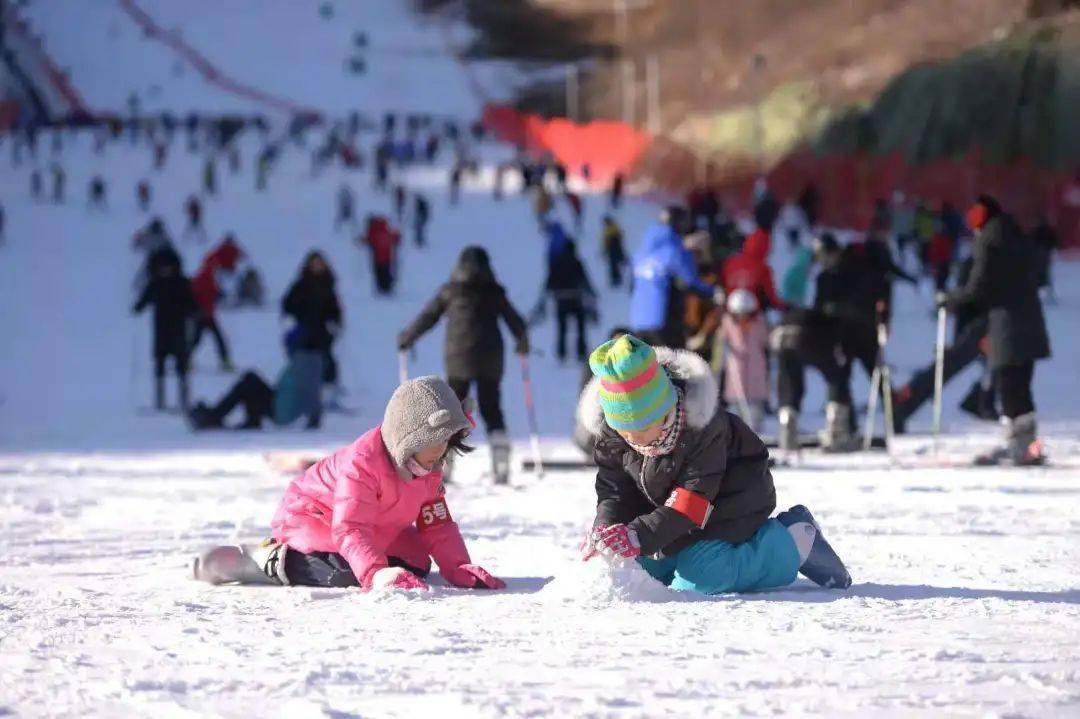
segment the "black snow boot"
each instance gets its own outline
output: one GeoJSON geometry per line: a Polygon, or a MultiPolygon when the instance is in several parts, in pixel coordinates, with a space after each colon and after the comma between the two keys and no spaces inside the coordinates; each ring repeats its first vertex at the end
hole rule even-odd
{"type": "Polygon", "coordinates": [[[222,421],[204,402],[197,402],[193,408],[188,413],[188,418],[192,428],[196,430],[219,429],[222,427],[222,421]]]}
{"type": "Polygon", "coordinates": [[[977,456],[973,462],[977,466],[1011,465],[1016,466],[1036,466],[1044,464],[1046,458],[1042,451],[1042,444],[1037,435],[1037,426],[1034,412],[1012,418],[1004,417],[1000,420],[1004,430],[1004,440],[1002,444],[986,453],[977,456]]]}
{"type": "Polygon", "coordinates": [[[994,392],[984,388],[981,382],[976,381],[959,405],[963,411],[979,419],[990,421],[998,421],[999,415],[994,404],[994,392]]]}

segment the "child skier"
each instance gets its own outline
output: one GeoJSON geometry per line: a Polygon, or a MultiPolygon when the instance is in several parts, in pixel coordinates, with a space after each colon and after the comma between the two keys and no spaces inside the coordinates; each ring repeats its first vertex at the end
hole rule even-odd
{"type": "Polygon", "coordinates": [[[727,298],[727,312],[721,320],[720,330],[726,356],[725,367],[724,398],[729,407],[735,407],[742,418],[755,432],[759,431],[769,397],[768,370],[765,352],[768,340],[768,330],[756,298],[749,290],[739,289],[727,298]]]}
{"type": "Polygon", "coordinates": [[[578,413],[595,437],[597,516],[583,546],[583,560],[602,554],[611,558],[635,559],[651,576],[674,589],[712,594],[758,590],[790,584],[800,572],[822,587],[847,588],[852,580],[808,509],[799,504],[769,520],[777,500],[764,443],[739,418],[720,409],[717,384],[707,364],[693,353],[651,347],[632,335],[602,344],[589,358],[595,377],[583,395],[578,413]]]}
{"type": "Polygon", "coordinates": [[[353,442],[311,466],[289,485],[272,522],[272,538],[259,545],[225,546],[212,549],[194,560],[194,578],[217,584],[224,583],[379,588],[426,591],[429,587],[425,581],[433,558],[443,578],[455,587],[470,589],[504,589],[506,584],[472,562],[458,527],[449,513],[442,483],[442,467],[449,455],[471,451],[464,441],[471,426],[456,395],[442,379],[430,376],[408,381],[397,388],[386,407],[383,422],[353,442]]]}
{"type": "Polygon", "coordinates": [[[523,356],[528,354],[529,344],[525,322],[506,297],[505,291],[495,278],[486,249],[471,245],[463,250],[448,283],[444,284],[420,314],[398,337],[398,350],[406,351],[445,314],[447,323],[444,359],[449,384],[462,402],[468,395],[471,384],[476,384],[478,404],[492,448],[493,472],[497,483],[505,483],[508,479],[510,446],[506,434],[500,396],[500,385],[504,367],[504,347],[498,319],[506,323],[516,340],[515,353],[523,356]]]}
{"type": "Polygon", "coordinates": [[[365,244],[370,248],[374,279],[377,292],[383,295],[389,295],[393,293],[395,278],[397,248],[400,243],[400,233],[395,230],[385,216],[369,216],[365,233],[360,239],[361,244],[365,244]]]}

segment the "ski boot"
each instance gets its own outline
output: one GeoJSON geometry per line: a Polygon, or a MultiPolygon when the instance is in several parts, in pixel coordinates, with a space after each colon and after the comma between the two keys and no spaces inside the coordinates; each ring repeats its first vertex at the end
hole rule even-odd
{"type": "Polygon", "coordinates": [[[855,435],[852,426],[851,406],[835,402],[829,402],[826,407],[826,427],[819,434],[822,451],[829,453],[844,453],[856,451],[860,444],[859,438],[855,435]]]}
{"type": "Polygon", "coordinates": [[[999,421],[999,415],[994,405],[994,393],[984,388],[981,382],[977,381],[972,386],[967,394],[959,405],[961,410],[979,419],[990,421],[999,421]]]}
{"type": "Polygon", "coordinates": [[[851,586],[852,580],[842,561],[824,537],[820,527],[808,509],[802,505],[797,505],[778,515],[776,519],[790,531],[802,561],[799,572],[821,587],[845,589],[851,586]]]}
{"type": "Polygon", "coordinates": [[[197,402],[193,408],[189,411],[187,416],[192,429],[196,430],[219,429],[222,427],[222,422],[208,406],[202,402],[197,402]]]}
{"type": "Polygon", "coordinates": [[[799,412],[794,407],[784,406],[779,409],[778,414],[779,431],[778,434],[778,448],[783,452],[797,452],[800,448],[800,443],[798,425],[799,412]]]}
{"type": "Polygon", "coordinates": [[[892,406],[893,430],[894,434],[906,434],[906,423],[912,413],[911,401],[912,395],[912,389],[910,385],[905,385],[892,392],[892,406]]]}
{"type": "Polygon", "coordinates": [[[1037,429],[1034,412],[1011,419],[1003,416],[1000,420],[1004,429],[1004,440],[1003,444],[975,458],[974,465],[979,466],[1011,465],[1018,466],[1036,466],[1044,464],[1046,458],[1042,451],[1042,443],[1037,437],[1037,429]]]}
{"type": "Polygon", "coordinates": [[[501,430],[495,430],[489,436],[493,476],[495,484],[500,485],[508,484],[510,469],[510,445],[509,440],[505,432],[501,430]]]}
{"type": "Polygon", "coordinates": [[[193,576],[197,580],[215,584],[237,583],[247,585],[289,585],[284,569],[284,561],[288,547],[272,539],[268,539],[257,545],[233,545],[213,547],[196,558],[193,563],[193,576]]]}

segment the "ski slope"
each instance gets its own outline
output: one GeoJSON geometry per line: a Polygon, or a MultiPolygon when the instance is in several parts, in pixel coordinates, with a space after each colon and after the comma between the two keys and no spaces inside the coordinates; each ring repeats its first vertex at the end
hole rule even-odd
{"type": "MultiPolygon", "coordinates": [[[[585,471],[536,476],[515,471],[511,487],[491,487],[484,450],[464,459],[448,497],[475,560],[508,579],[508,592],[474,593],[437,586],[429,597],[319,589],[215,588],[188,579],[189,557],[209,544],[260,541],[289,477],[270,468],[265,452],[319,454],[351,440],[378,420],[397,377],[394,336],[443,282],[456,255],[466,244],[483,244],[517,308],[530,310],[542,281],[544,248],[526,199],[514,195],[495,203],[483,179],[449,205],[445,165],[404,173],[399,180],[434,200],[428,248],[404,247],[397,297],[376,298],[366,256],[332,226],[336,190],[347,181],[358,191],[358,213],[391,211],[389,197],[372,191],[369,174],[330,169],[313,178],[308,153],[289,147],[263,194],[255,193],[250,163],[259,143],[245,136],[239,176],[218,163],[220,194],[204,204],[212,241],[231,229],[264,275],[270,304],[265,310],[219,313],[237,365],[274,378],[283,361],[277,303],[309,248],[324,250],[337,273],[347,329],[336,350],[356,416],[328,415],[321,431],[191,434],[176,415],[145,415],[151,396],[149,317],[129,317],[137,258],[129,249],[131,234],[148,219],[135,208],[134,184],[149,177],[158,212],[179,239],[184,199],[198,188],[203,158],[188,156],[178,135],[164,173],[153,173],[149,149],[122,141],[95,156],[88,135],[64,138],[70,200],[62,206],[30,201],[28,164],[0,172],[0,198],[7,212],[7,241],[0,252],[0,576],[0,715],[141,717],[636,716],[842,715],[1075,716],[1080,706],[1080,541],[1080,375],[1072,358],[1079,346],[1080,266],[1058,267],[1059,305],[1047,308],[1056,359],[1039,366],[1035,393],[1054,465],[1034,470],[935,468],[928,437],[905,438],[895,456],[807,457],[801,467],[776,470],[780,506],[804,502],[816,513],[856,580],[848,592],[824,592],[803,581],[784,591],[710,598],[673,594],[633,568],[578,562],[576,548],[593,512],[592,477],[585,471]],[[98,172],[109,181],[109,211],[87,210],[85,185],[98,172]]],[[[332,3],[342,26],[321,20],[315,3],[171,3],[161,0],[139,4],[239,79],[331,113],[351,109],[337,51],[356,27],[377,27],[403,54],[369,61],[367,107],[475,116],[478,108],[468,79],[441,39],[464,36],[464,29],[418,24],[405,3],[332,3]]],[[[92,106],[122,109],[131,87],[161,86],[149,109],[253,111],[257,108],[173,68],[174,55],[142,38],[113,2],[60,3],[37,0],[26,11],[92,106]]],[[[581,368],[555,362],[551,320],[535,329],[533,365],[545,455],[575,458],[567,439],[581,368]]],[[[899,380],[933,356],[929,295],[901,287],[890,357],[899,380]]],[[[581,253],[602,296],[602,319],[591,339],[626,319],[626,292],[607,290],[597,240],[605,199],[589,196],[581,253]]],[[[998,429],[961,418],[954,407],[973,377],[971,369],[947,387],[943,458],[958,460],[993,443],[998,429]]],[[[217,373],[213,349],[205,341],[194,361],[192,396],[215,399],[236,377],[217,373]]],[[[503,394],[518,458],[528,453],[520,376],[510,361],[503,394]]],[[[411,367],[416,374],[441,371],[441,329],[422,339],[411,367]]],[[[619,214],[632,248],[658,208],[633,200],[619,214]]],[[[807,430],[820,423],[821,386],[815,377],[804,408],[807,430]]],[[[209,246],[179,241],[189,273],[209,246]]],[[[508,148],[483,146],[486,163],[508,156],[508,148]]],[[[926,409],[911,422],[916,432],[930,427],[926,409]]],[[[866,397],[865,378],[856,372],[856,397],[866,397]]],[[[52,161],[45,141],[38,165],[52,161]]],[[[778,272],[788,258],[776,247],[778,272]]]]}

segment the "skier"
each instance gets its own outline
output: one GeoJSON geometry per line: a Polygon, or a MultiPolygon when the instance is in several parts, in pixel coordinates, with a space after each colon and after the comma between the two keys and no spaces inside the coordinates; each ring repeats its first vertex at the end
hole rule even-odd
{"type": "Polygon", "coordinates": [[[417,193],[414,199],[413,221],[415,242],[418,247],[423,247],[426,243],[426,230],[430,217],[430,203],[424,195],[417,193]]]}
{"type": "Polygon", "coordinates": [[[66,175],[62,167],[58,164],[54,163],[51,168],[53,179],[53,187],[52,198],[54,202],[60,204],[64,202],[64,195],[66,175]]]}
{"type": "Polygon", "coordinates": [[[540,302],[533,316],[538,319],[543,316],[544,301],[549,294],[555,302],[557,330],[556,356],[560,363],[565,362],[567,354],[567,331],[571,319],[577,326],[576,357],[580,363],[587,360],[588,346],[586,326],[588,322],[596,320],[596,295],[585,269],[578,255],[574,241],[568,241],[566,249],[551,263],[540,302]]]}
{"type": "Polygon", "coordinates": [[[209,330],[214,339],[222,372],[230,372],[234,370],[229,355],[229,349],[225,338],[216,320],[215,310],[221,291],[215,275],[219,265],[212,256],[208,254],[192,279],[192,288],[199,311],[190,345],[190,353],[194,354],[201,340],[204,331],[209,330]]]}
{"type": "Polygon", "coordinates": [[[194,578],[217,584],[226,583],[339,587],[425,591],[433,558],[445,582],[463,589],[503,589],[507,585],[473,562],[448,508],[443,485],[443,466],[451,456],[472,451],[465,441],[471,425],[458,399],[444,380],[430,376],[408,381],[397,388],[387,404],[382,423],[309,468],[288,486],[272,522],[272,538],[259,545],[226,545],[209,550],[194,561],[194,578]]]}
{"type": "Polygon", "coordinates": [[[186,239],[193,236],[200,242],[205,243],[207,239],[207,235],[202,222],[202,204],[195,194],[189,196],[185,204],[185,212],[188,221],[182,237],[186,239]]]}
{"type": "Polygon", "coordinates": [[[188,387],[187,378],[189,353],[187,339],[188,324],[197,309],[190,282],[182,273],[180,258],[170,246],[164,246],[147,260],[152,275],[132,310],[133,314],[139,314],[148,305],[154,305],[154,330],[153,349],[155,384],[155,408],[162,411],[165,407],[165,391],[164,380],[166,359],[172,357],[178,380],[178,402],[180,407],[186,410],[188,401],[188,387]]]}
{"type": "Polygon", "coordinates": [[[771,248],[771,240],[769,232],[759,225],[746,240],[741,251],[724,262],[722,274],[724,291],[729,295],[739,289],[746,289],[754,295],[763,310],[771,308],[782,310],[787,309],[788,305],[776,292],[772,270],[768,263],[768,258],[771,248]]]}
{"type": "Polygon", "coordinates": [[[395,279],[397,249],[400,242],[400,233],[395,230],[385,216],[373,215],[368,217],[366,230],[360,240],[361,244],[367,245],[370,249],[374,279],[377,292],[383,295],[389,295],[393,293],[395,279]]]}
{"type": "Polygon", "coordinates": [[[622,286],[623,268],[627,263],[627,259],[624,244],[624,237],[622,229],[614,218],[610,215],[604,215],[602,222],[602,249],[608,265],[610,287],[615,288],[622,286]]]}
{"type": "Polygon", "coordinates": [[[154,154],[153,165],[155,169],[159,171],[164,169],[166,163],[168,148],[165,142],[159,142],[154,144],[154,154]]]}
{"type": "Polygon", "coordinates": [[[342,226],[347,225],[350,231],[355,232],[356,224],[354,213],[355,201],[355,196],[350,187],[346,184],[342,184],[339,190],[337,200],[337,211],[334,223],[335,232],[340,231],[342,226]]]}
{"type": "Polygon", "coordinates": [[[506,297],[505,291],[495,278],[486,249],[470,245],[462,251],[448,283],[444,284],[416,318],[398,337],[398,350],[406,351],[445,315],[447,319],[444,359],[448,382],[462,402],[468,396],[471,385],[476,384],[478,404],[492,448],[493,469],[497,484],[508,480],[510,447],[500,400],[500,385],[504,368],[504,347],[499,325],[500,317],[515,337],[515,353],[525,357],[529,351],[529,341],[525,322],[506,297]]]}
{"type": "Polygon", "coordinates": [[[298,276],[282,299],[281,315],[293,318],[300,332],[297,338],[300,348],[318,352],[323,358],[323,384],[328,386],[331,404],[337,405],[340,393],[338,365],[333,355],[333,344],[342,329],[343,317],[340,303],[336,293],[336,278],[324,256],[316,251],[310,251],[304,259],[298,276]]]}
{"type": "Polygon", "coordinates": [[[401,224],[404,218],[404,214],[406,201],[406,191],[404,186],[399,184],[394,187],[394,205],[395,217],[398,224],[401,224]]]}
{"type": "Polygon", "coordinates": [[[89,184],[88,197],[88,207],[91,209],[106,210],[106,186],[104,180],[99,176],[94,176],[89,184]]]}
{"type": "Polygon", "coordinates": [[[209,157],[205,162],[203,170],[203,190],[206,195],[211,196],[215,196],[217,191],[216,174],[216,166],[213,158],[209,157]]]}
{"type": "Polygon", "coordinates": [[[191,427],[196,430],[221,429],[230,413],[238,406],[244,407],[244,420],[236,429],[255,430],[262,429],[263,420],[269,420],[277,426],[289,425],[301,417],[306,417],[305,429],[316,429],[321,425],[322,405],[320,395],[320,382],[324,371],[323,356],[320,352],[304,348],[302,340],[298,338],[299,328],[293,328],[285,337],[288,359],[284,369],[273,387],[254,371],[247,371],[214,406],[210,406],[203,402],[197,402],[188,415],[191,427]]]}
{"type": "Polygon", "coordinates": [[[636,335],[655,344],[678,348],[685,345],[684,309],[683,292],[690,291],[711,299],[717,298],[717,304],[722,304],[722,291],[703,282],[698,278],[693,256],[683,245],[682,234],[687,230],[688,215],[684,208],[673,206],[664,211],[657,222],[648,229],[640,247],[631,258],[634,281],[631,297],[630,316],[631,329],[636,335]]]}
{"type": "MultiPolygon", "coordinates": [[[[685,297],[684,326],[687,337],[686,348],[696,353],[708,362],[713,365],[714,348],[723,312],[723,307],[715,303],[713,299],[689,292],[685,297]]],[[[722,264],[715,261],[712,256],[711,239],[706,230],[697,230],[686,236],[683,243],[685,248],[692,254],[698,279],[707,285],[716,286],[720,284],[722,264]]],[[[714,371],[721,371],[717,363],[714,371]]]]}
{"type": "Polygon", "coordinates": [[[595,378],[584,393],[579,410],[596,439],[596,517],[582,547],[585,561],[597,556],[636,560],[652,577],[675,590],[715,594],[758,590],[790,584],[800,572],[821,587],[843,589],[851,585],[851,577],[807,508],[798,504],[770,520],[777,499],[765,444],[742,420],[718,407],[718,388],[707,363],[690,353],[652,347],[631,335],[602,344],[589,358],[595,378]]]}
{"type": "Polygon", "coordinates": [[[579,194],[569,191],[565,191],[565,197],[571,208],[574,221],[575,231],[580,234],[582,228],[584,211],[582,198],[579,194]]]}
{"type": "Polygon", "coordinates": [[[41,199],[43,190],[43,181],[42,176],[39,170],[36,169],[31,172],[30,179],[30,186],[31,196],[35,201],[41,199]]]}
{"type": "Polygon", "coordinates": [[[389,172],[389,165],[392,155],[392,143],[388,140],[383,140],[376,146],[375,159],[375,167],[374,184],[377,190],[385,190],[387,185],[389,172]]]}
{"type": "Polygon", "coordinates": [[[459,161],[454,164],[449,175],[449,200],[451,205],[455,205],[459,202],[460,190],[463,172],[463,164],[459,161]]]}
{"type": "Polygon", "coordinates": [[[972,249],[973,267],[965,284],[952,292],[938,294],[938,304],[952,311],[968,306],[988,308],[988,362],[995,376],[1001,402],[1005,437],[1002,445],[976,459],[976,464],[1010,463],[1020,465],[1040,464],[1045,460],[1038,440],[1035,412],[1031,389],[1035,361],[1050,357],[1050,346],[1038,290],[1038,257],[1030,239],[1020,230],[1012,216],[1004,212],[997,200],[983,194],[967,213],[967,224],[975,234],[972,249]]]}
{"type": "Polygon", "coordinates": [[[151,187],[146,179],[138,181],[136,189],[136,198],[139,209],[144,212],[148,211],[151,203],[151,187]]]}
{"type": "Polygon", "coordinates": [[[737,408],[744,421],[756,432],[760,430],[769,397],[769,376],[766,355],[768,340],[768,330],[756,297],[749,290],[739,289],[727,297],[727,311],[722,317],[719,330],[723,343],[725,356],[724,369],[724,398],[728,406],[737,408]]]}

